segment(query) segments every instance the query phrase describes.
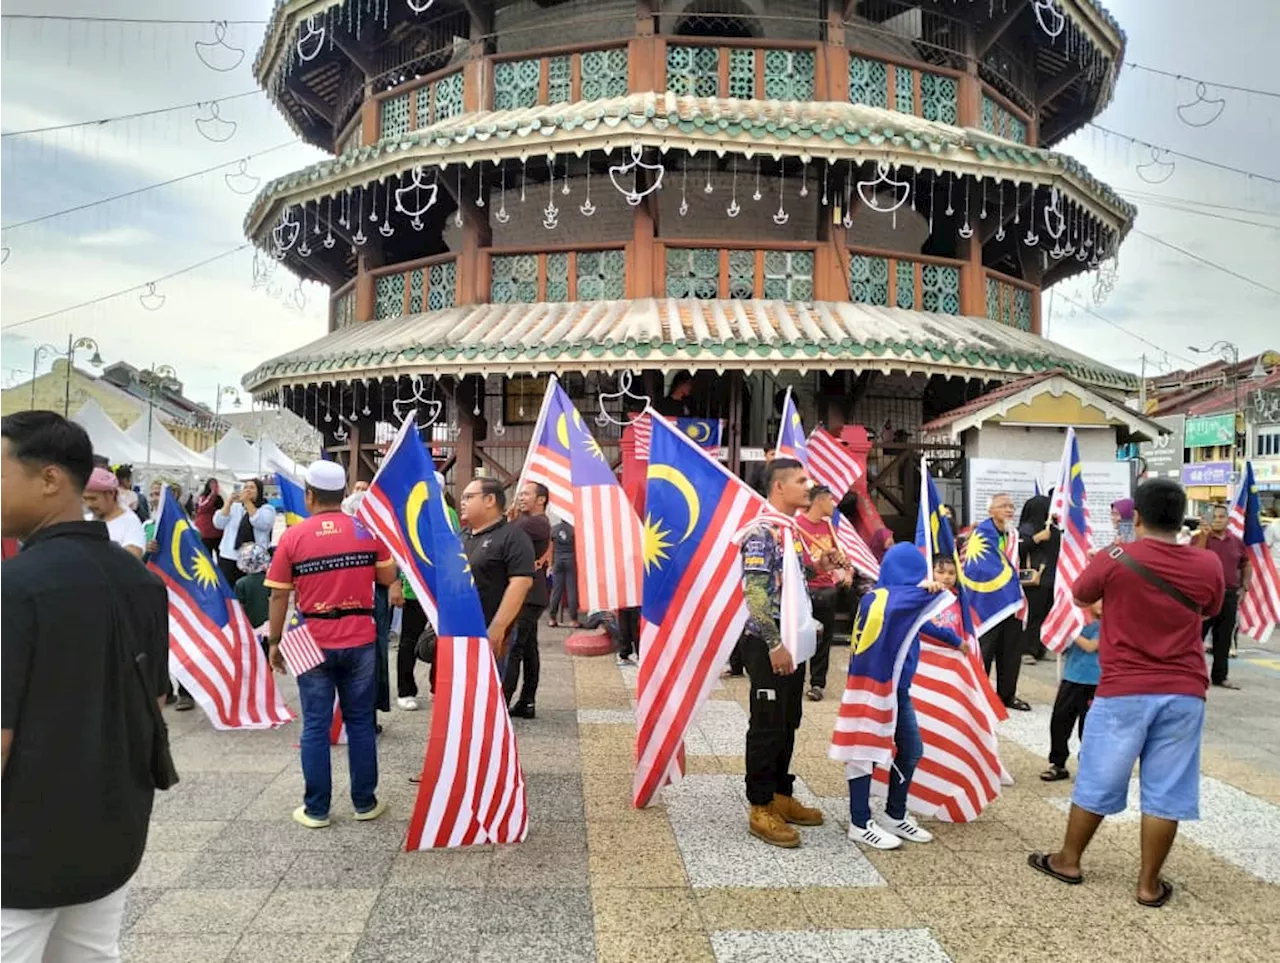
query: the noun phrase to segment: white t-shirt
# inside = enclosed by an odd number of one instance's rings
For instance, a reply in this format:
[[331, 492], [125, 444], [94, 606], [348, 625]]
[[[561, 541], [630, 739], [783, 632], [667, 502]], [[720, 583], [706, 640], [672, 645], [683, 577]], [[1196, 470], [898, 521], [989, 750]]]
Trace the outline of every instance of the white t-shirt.
[[121, 514], [106, 522], [110, 539], [117, 544], [125, 548], [134, 547], [145, 552], [146, 540], [142, 523], [134, 512], [125, 509]]

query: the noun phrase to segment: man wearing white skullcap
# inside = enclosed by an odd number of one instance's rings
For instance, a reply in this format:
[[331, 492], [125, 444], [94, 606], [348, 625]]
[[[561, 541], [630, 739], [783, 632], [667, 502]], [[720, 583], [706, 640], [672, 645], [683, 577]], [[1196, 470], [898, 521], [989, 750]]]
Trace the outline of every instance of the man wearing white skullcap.
[[324, 657], [324, 662], [296, 677], [303, 716], [301, 759], [305, 783], [304, 804], [295, 810], [292, 818], [309, 829], [329, 826], [332, 785], [329, 736], [336, 693], [347, 730], [351, 794], [356, 820], [375, 820], [387, 807], [376, 795], [378, 777], [375, 724], [377, 661], [375, 649], [374, 584], [389, 585], [396, 579], [396, 568], [386, 547], [357, 520], [341, 511], [347, 476], [340, 464], [321, 460], [306, 469], [305, 505], [311, 516], [286, 529], [275, 552], [264, 583], [272, 591], [268, 635], [271, 665], [278, 673], [287, 670], [280, 646], [291, 594], [297, 610]]

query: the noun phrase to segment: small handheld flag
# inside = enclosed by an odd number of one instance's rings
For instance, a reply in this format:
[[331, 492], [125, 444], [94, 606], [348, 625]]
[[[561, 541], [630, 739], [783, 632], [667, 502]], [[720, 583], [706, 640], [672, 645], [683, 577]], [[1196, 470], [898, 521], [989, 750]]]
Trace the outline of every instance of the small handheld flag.
[[280, 650], [290, 674], [297, 677], [324, 663], [325, 659], [301, 613], [295, 611], [291, 618], [280, 642]]

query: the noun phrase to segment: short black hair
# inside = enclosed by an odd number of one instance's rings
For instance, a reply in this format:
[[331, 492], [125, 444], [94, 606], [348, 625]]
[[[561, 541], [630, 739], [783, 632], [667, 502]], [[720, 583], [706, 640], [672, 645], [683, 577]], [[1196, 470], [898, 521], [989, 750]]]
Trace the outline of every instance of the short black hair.
[[[267, 500], [265, 492], [265, 484], [260, 478], [252, 477], [244, 481], [245, 486], [251, 482], [255, 484], [255, 489], [256, 495], [254, 501], [255, 506], [259, 508], [263, 506]], [[333, 504], [329, 502], [321, 502], [325, 504]], [[339, 502], [342, 494], [340, 491], [339, 496]]]
[[934, 557], [933, 565], [936, 569], [940, 565], [950, 565], [956, 568], [956, 558], [951, 555], [939, 554]]
[[92, 457], [92, 462], [94, 467], [110, 468], [110, 462], [106, 455], [94, 454]]
[[673, 392], [682, 385], [693, 382], [693, 376], [687, 371], [680, 371], [673, 376], [670, 391]]
[[1177, 481], [1165, 478], [1152, 478], [1140, 484], [1134, 494], [1135, 509], [1139, 515], [1144, 528], [1163, 534], [1176, 534], [1182, 526], [1187, 502], [1185, 490]]
[[306, 490], [318, 505], [329, 506], [340, 505], [344, 499], [345, 493], [343, 489], [333, 490], [319, 489], [307, 483]]
[[534, 491], [536, 497], [540, 499], [544, 505], [549, 504], [549, 497], [550, 495], [548, 487], [539, 482], [534, 481], [525, 483]]
[[41, 467], [51, 464], [58, 466], [68, 473], [78, 489], [83, 490], [94, 468], [94, 458], [92, 444], [87, 433], [82, 427], [59, 414], [46, 410], [20, 411], [0, 419], [0, 436], [9, 440], [14, 457], [31, 467]]
[[480, 496], [494, 496], [499, 511], [505, 510], [507, 501], [505, 487], [497, 478], [490, 476], [483, 476], [475, 479], [480, 485]]
[[133, 473], [132, 466], [128, 464], [122, 464], [116, 468], [115, 473], [117, 480], [121, 483], [131, 482]]
[[822, 484], [818, 484], [809, 489], [809, 495], [811, 501], [823, 495], [832, 495], [834, 498], [834, 494], [828, 486]]
[[804, 467], [798, 460], [791, 458], [777, 457], [769, 463], [765, 471], [763, 486], [766, 497], [771, 493], [778, 478], [784, 473], [796, 470], [804, 471]]
[[1230, 510], [1229, 506], [1221, 502], [1214, 502], [1210, 508], [1210, 513], [1211, 517], [1219, 511], [1220, 511], [1229, 516], [1230, 514]]

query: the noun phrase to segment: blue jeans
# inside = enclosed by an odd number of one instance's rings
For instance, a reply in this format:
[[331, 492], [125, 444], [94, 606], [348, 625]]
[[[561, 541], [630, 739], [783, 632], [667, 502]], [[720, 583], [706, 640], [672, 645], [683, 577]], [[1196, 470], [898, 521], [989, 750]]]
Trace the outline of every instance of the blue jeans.
[[[889, 784], [885, 813], [892, 821], [905, 818], [908, 792], [915, 769], [923, 754], [923, 746], [913, 705], [908, 690], [900, 688], [897, 694], [897, 714], [895, 734], [895, 756], [889, 775]], [[868, 775], [848, 780], [851, 824], [863, 829], [871, 819], [869, 800], [872, 775]]]
[[1144, 814], [1175, 821], [1199, 819], [1200, 750], [1205, 711], [1205, 699], [1187, 695], [1151, 695], [1095, 698], [1086, 718], [1072, 803], [1087, 811], [1102, 816], [1117, 814], [1126, 808], [1129, 784], [1135, 762], [1140, 762], [1139, 774], [1141, 810]]
[[303, 720], [301, 760], [305, 784], [304, 802], [307, 815], [318, 818], [328, 817], [330, 810], [332, 787], [330, 756], [330, 730], [333, 720], [335, 691], [339, 702], [348, 737], [348, 759], [352, 802], [357, 812], [365, 812], [375, 807], [378, 776], [375, 727], [376, 659], [374, 642], [353, 648], [324, 650], [325, 663], [297, 677]]

